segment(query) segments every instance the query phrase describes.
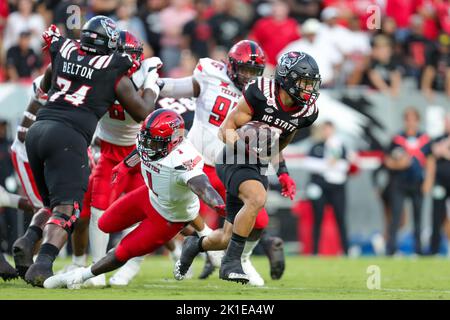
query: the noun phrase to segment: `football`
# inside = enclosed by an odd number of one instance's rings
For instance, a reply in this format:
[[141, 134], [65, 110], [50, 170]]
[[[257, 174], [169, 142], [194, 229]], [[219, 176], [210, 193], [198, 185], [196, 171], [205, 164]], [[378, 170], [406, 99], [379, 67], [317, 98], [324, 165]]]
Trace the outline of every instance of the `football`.
[[278, 129], [270, 127], [268, 124], [261, 122], [256, 121], [252, 121], [239, 128], [237, 131], [241, 139], [243, 139], [248, 146], [248, 150], [259, 155], [271, 156], [275, 151], [271, 149], [276, 145], [276, 143], [279, 137], [279, 133]]

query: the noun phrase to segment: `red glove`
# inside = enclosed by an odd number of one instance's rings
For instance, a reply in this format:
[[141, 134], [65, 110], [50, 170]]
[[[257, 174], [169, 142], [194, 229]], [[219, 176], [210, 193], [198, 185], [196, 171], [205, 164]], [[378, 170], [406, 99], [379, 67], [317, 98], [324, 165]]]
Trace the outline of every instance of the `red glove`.
[[133, 64], [129, 69], [127, 73], [127, 76], [130, 77], [140, 68], [141, 64], [138, 60], [132, 59], [130, 56], [130, 60], [131, 59]]
[[282, 173], [279, 177], [278, 175], [279, 182], [282, 188], [281, 192], [282, 196], [287, 197], [288, 197], [292, 200], [294, 199], [296, 192], [296, 185], [294, 180], [286, 173]]
[[222, 205], [218, 205], [214, 207], [214, 209], [220, 216], [225, 218], [227, 216], [226, 209], [226, 205], [224, 204]]
[[42, 36], [45, 43], [45, 45], [43, 48], [43, 50], [49, 48], [52, 42], [55, 41], [54, 39], [58, 40], [61, 35], [59, 30], [56, 25], [52, 24], [47, 30], [43, 32]]

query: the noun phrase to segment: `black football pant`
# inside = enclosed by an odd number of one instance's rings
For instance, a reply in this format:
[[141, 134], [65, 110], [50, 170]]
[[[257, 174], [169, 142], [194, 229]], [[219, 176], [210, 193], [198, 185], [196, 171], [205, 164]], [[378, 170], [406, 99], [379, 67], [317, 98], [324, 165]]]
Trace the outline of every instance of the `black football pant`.
[[45, 206], [52, 208], [58, 205], [73, 205], [75, 201], [81, 206], [84, 194], [87, 188], [90, 171], [87, 153], [87, 144], [85, 139], [82, 134], [64, 124], [51, 120], [41, 120], [34, 123], [30, 128], [27, 134], [26, 141], [26, 148], [31, 169], [44, 205]]
[[322, 190], [321, 196], [317, 199], [311, 200], [314, 213], [313, 236], [313, 254], [318, 254], [319, 249], [320, 231], [324, 213], [325, 205], [329, 204], [333, 208], [340, 235], [341, 245], [345, 255], [348, 251], [348, 245], [347, 232], [345, 220], [346, 204], [346, 197], [345, 184], [336, 184], [324, 183], [319, 185]]
[[392, 221], [388, 228], [388, 235], [389, 237], [387, 245], [387, 255], [394, 255], [397, 249], [397, 235], [404, 206], [404, 202], [406, 198], [411, 198], [413, 209], [414, 231], [414, 251], [418, 254], [422, 254], [421, 241], [420, 237], [421, 235], [421, 225], [423, 196], [421, 188], [423, 182], [408, 183], [404, 183], [397, 181], [393, 181], [390, 197], [392, 208]]

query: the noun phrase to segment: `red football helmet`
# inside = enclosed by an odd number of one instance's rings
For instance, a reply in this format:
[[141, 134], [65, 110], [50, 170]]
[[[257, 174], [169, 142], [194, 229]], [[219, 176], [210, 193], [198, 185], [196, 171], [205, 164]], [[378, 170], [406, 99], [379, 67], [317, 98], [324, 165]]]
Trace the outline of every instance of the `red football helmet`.
[[253, 78], [262, 75], [265, 67], [265, 56], [263, 51], [259, 45], [256, 42], [248, 40], [242, 40], [235, 44], [228, 53], [227, 73], [230, 78], [238, 89], [242, 90], [249, 81]]
[[135, 60], [139, 61], [143, 60], [143, 43], [135, 36], [130, 32], [125, 30], [121, 31], [120, 31], [118, 47], [119, 52], [123, 52], [128, 54]]
[[156, 161], [166, 156], [178, 145], [183, 141], [185, 124], [183, 118], [174, 111], [166, 109], [158, 109], [147, 116], [142, 125], [138, 138], [137, 150], [144, 164], [147, 162]]

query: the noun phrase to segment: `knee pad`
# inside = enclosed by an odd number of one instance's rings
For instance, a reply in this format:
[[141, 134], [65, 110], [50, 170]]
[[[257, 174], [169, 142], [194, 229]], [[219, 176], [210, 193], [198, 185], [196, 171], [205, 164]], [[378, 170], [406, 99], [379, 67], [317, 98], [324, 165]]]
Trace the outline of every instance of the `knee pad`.
[[59, 226], [65, 230], [69, 235], [71, 234], [74, 228], [74, 225], [78, 218], [80, 213], [79, 206], [77, 202], [75, 202], [74, 205], [74, 210], [71, 216], [69, 216], [63, 213], [55, 211], [49, 219], [47, 223], [45, 224], [54, 224]]

